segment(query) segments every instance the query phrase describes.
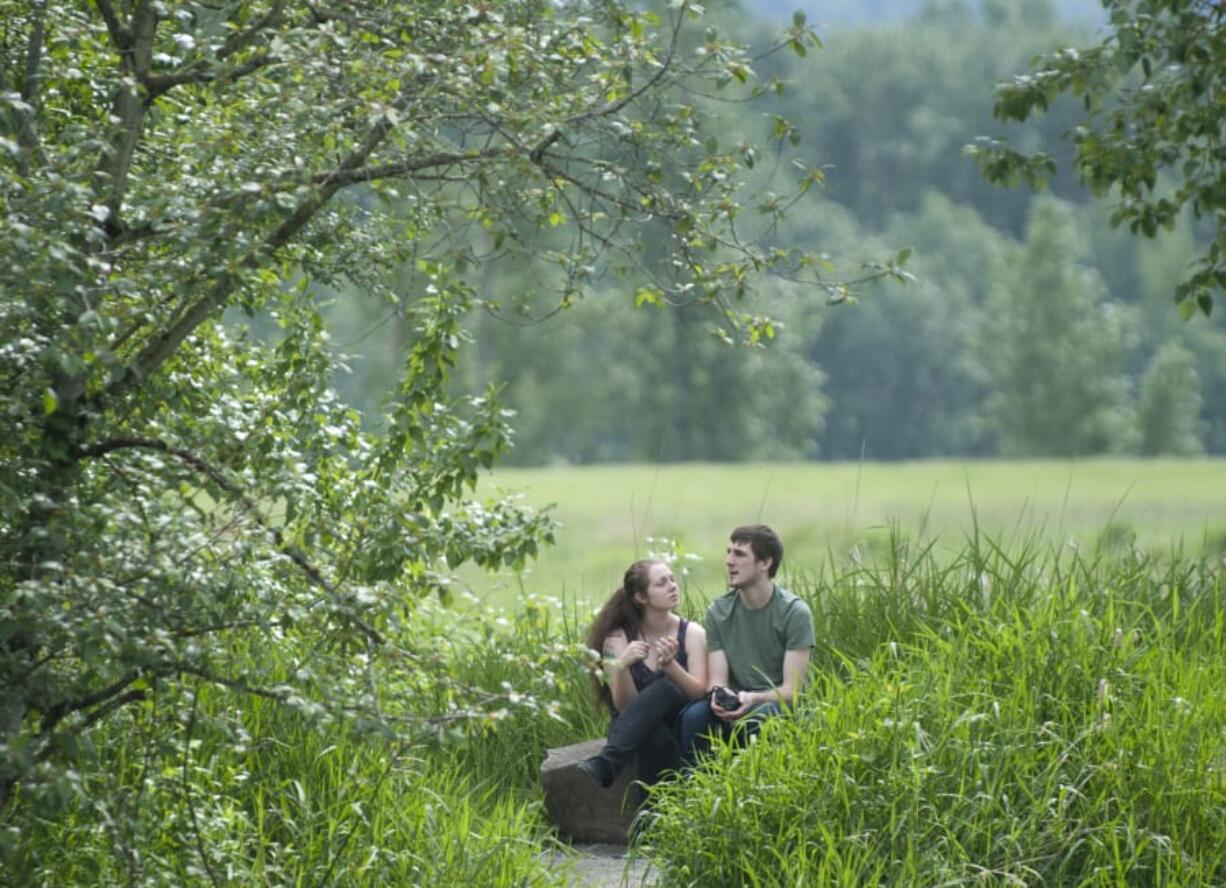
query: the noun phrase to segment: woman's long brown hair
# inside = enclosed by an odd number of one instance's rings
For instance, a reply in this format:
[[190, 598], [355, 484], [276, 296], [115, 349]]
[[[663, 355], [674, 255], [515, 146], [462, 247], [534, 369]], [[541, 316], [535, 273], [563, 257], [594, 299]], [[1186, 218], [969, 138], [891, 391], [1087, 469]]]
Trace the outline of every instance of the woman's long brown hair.
[[[639, 638], [645, 607], [635, 600], [635, 595], [641, 593], [645, 595], [648, 587], [650, 567], [661, 562], [655, 559], [646, 559], [634, 562], [625, 572], [622, 586], [615, 591], [597, 614], [587, 637], [587, 646], [603, 657], [603, 644], [609, 635], [620, 629], [629, 641]], [[611, 693], [599, 665], [593, 670], [592, 679], [598, 704], [611, 711], [613, 707]]]

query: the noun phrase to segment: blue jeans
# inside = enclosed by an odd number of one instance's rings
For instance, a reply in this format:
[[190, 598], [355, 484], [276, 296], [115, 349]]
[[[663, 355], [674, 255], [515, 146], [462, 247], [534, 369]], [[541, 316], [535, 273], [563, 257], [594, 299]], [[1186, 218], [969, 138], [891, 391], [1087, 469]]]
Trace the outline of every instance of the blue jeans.
[[718, 736], [739, 743], [745, 743], [751, 735], [756, 734], [763, 720], [782, 713], [782, 706], [777, 700], [761, 704], [736, 721], [729, 723], [715, 715], [710, 706], [709, 698], [704, 697], [690, 704], [681, 712], [679, 735], [682, 762], [684, 767], [692, 767], [700, 756], [709, 752], [711, 737]]

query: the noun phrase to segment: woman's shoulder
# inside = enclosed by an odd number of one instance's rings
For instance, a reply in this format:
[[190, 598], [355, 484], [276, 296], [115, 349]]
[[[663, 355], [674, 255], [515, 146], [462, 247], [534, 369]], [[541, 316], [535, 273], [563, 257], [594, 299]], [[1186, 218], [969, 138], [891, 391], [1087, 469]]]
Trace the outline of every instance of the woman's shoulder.
[[622, 646], [628, 644], [628, 638], [623, 628], [616, 628], [603, 638], [602, 646], [607, 647], [611, 645]]
[[694, 620], [685, 620], [686, 628], [685, 636], [687, 641], [694, 639], [698, 641], [705, 641], [706, 635], [706, 631], [701, 622]]

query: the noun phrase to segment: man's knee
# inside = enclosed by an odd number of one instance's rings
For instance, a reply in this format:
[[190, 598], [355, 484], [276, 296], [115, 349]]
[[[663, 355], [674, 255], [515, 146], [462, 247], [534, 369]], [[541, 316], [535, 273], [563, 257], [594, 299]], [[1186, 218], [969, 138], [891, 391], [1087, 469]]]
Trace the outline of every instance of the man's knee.
[[775, 699], [758, 705], [751, 710], [746, 716], [750, 718], [761, 720], [781, 714], [783, 710], [781, 703]]
[[707, 747], [705, 736], [710, 730], [713, 717], [709, 702], [704, 698], [693, 702], [683, 709], [678, 718], [678, 727], [679, 743], [682, 756], [689, 759], [698, 751]]
[[691, 703], [682, 710], [679, 717], [680, 728], [679, 733], [683, 739], [689, 736], [694, 736], [704, 732], [709, 726], [712, 720], [712, 713], [708, 699], [702, 698]]

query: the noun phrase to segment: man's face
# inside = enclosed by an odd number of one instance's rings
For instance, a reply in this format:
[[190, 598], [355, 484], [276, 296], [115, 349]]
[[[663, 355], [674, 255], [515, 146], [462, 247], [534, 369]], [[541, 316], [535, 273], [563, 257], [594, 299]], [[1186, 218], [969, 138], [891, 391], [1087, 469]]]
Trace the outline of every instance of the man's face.
[[730, 541], [727, 547], [725, 562], [730, 587], [738, 589], [747, 588], [764, 579], [769, 580], [769, 559], [758, 561], [755, 557], [749, 542]]

